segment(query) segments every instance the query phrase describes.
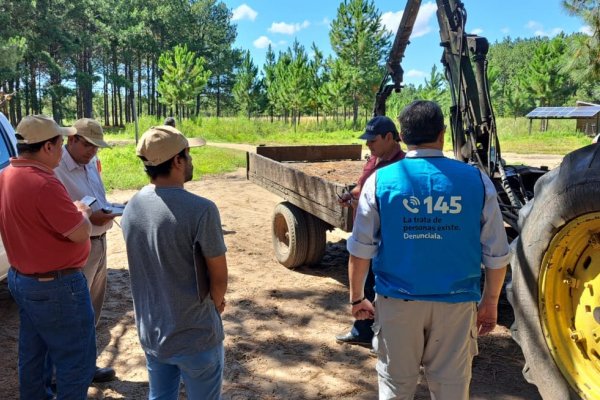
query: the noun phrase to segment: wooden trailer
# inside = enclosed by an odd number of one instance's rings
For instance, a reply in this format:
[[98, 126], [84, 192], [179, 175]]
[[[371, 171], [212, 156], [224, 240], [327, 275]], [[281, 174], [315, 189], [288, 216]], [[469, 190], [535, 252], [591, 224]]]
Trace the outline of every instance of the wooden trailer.
[[319, 263], [325, 251], [327, 230], [338, 228], [348, 232], [352, 231], [352, 209], [341, 206], [338, 202], [339, 196], [354, 185], [360, 174], [364, 163], [361, 159], [362, 145], [350, 145], [302, 146], [258, 146], [255, 153], [247, 152], [247, 179], [281, 197], [285, 200], [276, 206], [272, 215], [272, 237], [275, 255], [278, 261], [288, 268]]

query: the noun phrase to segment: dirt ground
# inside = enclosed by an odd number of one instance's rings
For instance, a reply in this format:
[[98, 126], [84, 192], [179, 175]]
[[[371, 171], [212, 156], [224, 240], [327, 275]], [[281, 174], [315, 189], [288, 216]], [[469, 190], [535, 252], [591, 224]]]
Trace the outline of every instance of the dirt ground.
[[[376, 361], [365, 348], [336, 344], [334, 335], [346, 331], [352, 321], [347, 303], [348, 290], [347, 283], [345, 240], [348, 234], [337, 230], [329, 233], [326, 255], [320, 265], [289, 270], [278, 264], [273, 255], [270, 228], [270, 219], [273, 208], [281, 199], [246, 180], [244, 170], [189, 183], [187, 189], [214, 201], [219, 207], [228, 250], [227, 255], [230, 272], [227, 309], [224, 314], [226, 361], [223, 390], [224, 400], [261, 399], [377, 399]], [[144, 357], [138, 342], [130, 293], [126, 254], [121, 231], [116, 225], [108, 234], [108, 292], [98, 331], [99, 356], [98, 365], [115, 367], [118, 379], [110, 383], [93, 385], [89, 393], [92, 398], [119, 399], [147, 399], [148, 384]], [[526, 383], [521, 374], [523, 359], [519, 348], [511, 339], [509, 329], [512, 319], [511, 309], [503, 296], [499, 324], [493, 333], [479, 339], [480, 355], [475, 359], [471, 389], [471, 399], [539, 399], [536, 388]], [[17, 364], [18, 313], [3, 280], [0, 284], [0, 340], [3, 344], [0, 359], [4, 372], [0, 377], [0, 400], [18, 399]], [[125, 201], [133, 195], [134, 191], [120, 191], [109, 194], [111, 201]], [[420, 382], [416, 399], [429, 399], [425, 382]]]

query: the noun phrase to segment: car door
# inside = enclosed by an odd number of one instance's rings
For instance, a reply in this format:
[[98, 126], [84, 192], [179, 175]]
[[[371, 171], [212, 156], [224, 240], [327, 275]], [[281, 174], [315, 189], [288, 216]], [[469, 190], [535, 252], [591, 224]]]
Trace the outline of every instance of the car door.
[[[14, 130], [4, 115], [0, 112], [0, 172], [9, 165], [10, 157], [16, 156], [16, 139]], [[9, 264], [4, 246], [0, 238], [0, 281], [6, 278], [10, 266]]]

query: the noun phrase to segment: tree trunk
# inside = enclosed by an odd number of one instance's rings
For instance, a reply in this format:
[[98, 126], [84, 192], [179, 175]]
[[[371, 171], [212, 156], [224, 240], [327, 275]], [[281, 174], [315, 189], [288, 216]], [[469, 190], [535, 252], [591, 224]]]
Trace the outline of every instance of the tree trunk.
[[24, 68], [25, 72], [24, 81], [23, 80], [24, 85], [24, 89], [25, 109], [25, 115], [30, 115], [30, 87], [29, 83], [30, 81], [28, 68]]
[[[13, 97], [11, 101], [8, 102], [9, 110], [9, 118], [12, 124], [15, 125], [16, 117], [16, 112], [15, 108], [16, 102], [18, 95], [14, 97]], [[10, 79], [8, 82], [8, 93], [12, 93], [16, 90], [15, 89], [14, 79]]]
[[156, 90], [156, 77], [157, 73], [156, 69], [157, 69], [156, 59], [154, 55], [152, 58], [152, 74], [151, 95], [152, 102], [151, 107], [151, 114], [156, 116], [157, 112], [157, 98], [158, 94]]
[[353, 126], [355, 129], [358, 125], [358, 120], [359, 104], [358, 97], [355, 95], [353, 98]]
[[[125, 117], [125, 122], [127, 123], [131, 121], [130, 116], [130, 110], [129, 106], [130, 102], [129, 89], [126, 85], [125, 88], [125, 92], [124, 97], [125, 97], [124, 101], [125, 105], [124, 109]], [[129, 72], [130, 66], [128, 61], [127, 60], [124, 64], [124, 78], [127, 79], [129, 78]]]
[[104, 116], [104, 121], [105, 126], [110, 126], [109, 100], [108, 85], [108, 76], [107, 72], [108, 68], [107, 61], [104, 55], [102, 60], [103, 74], [103, 94]]
[[117, 82], [118, 76], [117, 57], [116, 52], [117, 52], [115, 42], [112, 45], [112, 90], [112, 111], [113, 115], [112, 118], [113, 122], [113, 126], [118, 126], [119, 109], [118, 108], [118, 87]]
[[82, 64], [85, 77], [82, 87], [82, 99], [83, 117], [89, 118], [93, 118], [93, 78], [94, 72], [93, 67], [91, 61], [92, 56], [90, 47], [84, 48]]
[[220, 76], [221, 75], [217, 76], [216, 95], [216, 116], [218, 119], [221, 115], [221, 85]]
[[151, 56], [147, 55], [146, 60], [146, 93], [147, 97], [146, 101], [147, 105], [147, 114], [151, 116], [151, 83], [150, 62], [150, 57]]
[[62, 108], [61, 99], [58, 93], [59, 88], [61, 84], [61, 79], [60, 74], [55, 71], [50, 73], [50, 86], [53, 90], [51, 92], [51, 100], [52, 116], [55, 121], [60, 125], [62, 124]]
[[137, 96], [136, 107], [137, 113], [136, 113], [138, 116], [142, 114], [142, 58], [141, 54], [138, 53], [138, 59], [137, 80]]
[[[31, 114], [40, 114], [39, 103], [37, 97], [36, 73], [36, 67], [35, 62], [31, 61], [29, 65], [30, 69], [30, 82], [29, 82]], [[29, 110], [28, 113], [29, 115]]]
[[15, 84], [15, 89], [17, 93], [16, 100], [15, 98], [16, 104], [16, 115], [15, 126], [22, 118], [22, 108], [21, 101], [20, 88], [20, 84], [21, 80], [17, 77]]
[[120, 127], [124, 126], [123, 119], [123, 105], [121, 91], [119, 86], [118, 88], [117, 94], [118, 102], [118, 114], [119, 118], [118, 121], [119, 122], [118, 126]]

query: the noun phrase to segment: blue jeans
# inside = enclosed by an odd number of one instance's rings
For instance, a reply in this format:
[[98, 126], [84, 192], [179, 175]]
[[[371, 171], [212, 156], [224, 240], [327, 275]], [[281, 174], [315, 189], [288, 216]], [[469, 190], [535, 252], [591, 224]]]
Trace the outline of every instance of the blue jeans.
[[87, 398], [87, 390], [92, 381], [95, 370], [95, 362], [96, 354], [94, 316], [86, 281], [82, 272], [75, 273], [48, 281], [39, 281], [35, 278], [23, 276], [11, 268], [8, 275], [9, 289], [19, 308], [20, 322], [19, 345], [19, 382], [21, 399], [52, 399], [53, 395], [44, 378], [45, 372], [45, 361], [48, 356], [52, 359], [56, 368], [56, 378], [57, 400], [64, 399], [75, 400]]
[[224, 346], [221, 342], [217, 347], [190, 355], [172, 357], [164, 359], [159, 359], [146, 352], [147, 366], [149, 377], [150, 391], [149, 400], [174, 400], [178, 399], [180, 381], [183, 380], [188, 399], [221, 400], [221, 394], [224, 360]]

